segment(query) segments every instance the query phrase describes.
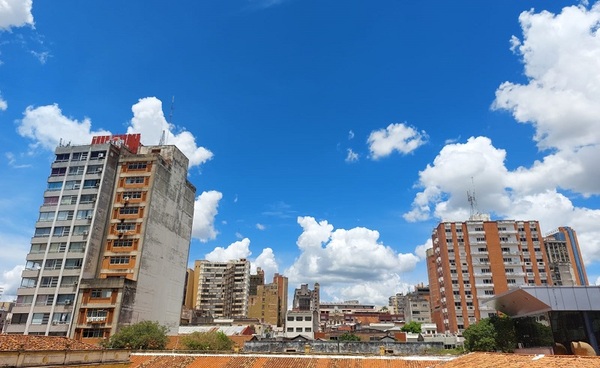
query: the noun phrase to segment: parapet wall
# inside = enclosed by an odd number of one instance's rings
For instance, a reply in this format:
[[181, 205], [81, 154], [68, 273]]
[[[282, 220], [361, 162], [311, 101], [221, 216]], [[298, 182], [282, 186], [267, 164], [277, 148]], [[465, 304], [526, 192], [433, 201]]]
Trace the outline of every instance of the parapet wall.
[[130, 362], [130, 350], [64, 350], [60, 351], [54, 350], [52, 351], [0, 351], [0, 367], [13, 367], [17, 368], [24, 367], [35, 367], [58, 366], [76, 367], [84, 365], [98, 367], [117, 367], [121, 365], [127, 367]]
[[384, 342], [358, 342], [336, 341], [249, 341], [244, 344], [243, 351], [247, 353], [281, 353], [290, 352], [320, 354], [356, 354], [379, 355], [385, 354], [386, 355], [418, 355], [433, 350], [441, 350], [445, 345], [441, 342], [416, 342], [412, 343]]

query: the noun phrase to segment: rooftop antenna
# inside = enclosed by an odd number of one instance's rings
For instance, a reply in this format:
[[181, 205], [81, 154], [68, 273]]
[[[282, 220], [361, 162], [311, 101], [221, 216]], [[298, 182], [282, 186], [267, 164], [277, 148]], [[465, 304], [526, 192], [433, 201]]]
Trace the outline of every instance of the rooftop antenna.
[[[170, 128], [172, 125], [173, 116], [174, 106], [174, 96], [172, 96], [172, 100], [170, 109], [169, 120], [167, 121], [168, 125], [167, 128]], [[164, 145], [167, 143], [166, 138], [166, 129], [163, 129], [159, 143], [159, 145]]]
[[471, 179], [473, 188], [472, 192], [467, 190], [467, 194], [468, 200], [470, 204], [470, 217], [473, 218], [480, 213], [479, 212], [477, 208], [477, 206], [476, 197], [474, 187], [474, 181], [472, 176]]

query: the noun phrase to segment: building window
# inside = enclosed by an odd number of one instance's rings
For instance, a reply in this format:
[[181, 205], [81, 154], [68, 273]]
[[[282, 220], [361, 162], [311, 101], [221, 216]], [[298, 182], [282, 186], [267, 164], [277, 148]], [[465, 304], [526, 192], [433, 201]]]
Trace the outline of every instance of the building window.
[[126, 184], [143, 184], [145, 181], [145, 177], [141, 176], [136, 176], [138, 177], [127, 177], [125, 181]]
[[128, 207], [120, 207], [119, 210], [119, 214], [123, 215], [138, 214], [140, 209], [140, 207], [134, 206], [130, 206]]
[[69, 161], [70, 155], [69, 153], [66, 153], [62, 154], [56, 154], [56, 157], [55, 162], [65, 162]]
[[32, 318], [31, 324], [37, 324], [39, 325], [48, 323], [50, 317], [49, 313], [33, 313]]
[[90, 226], [86, 225], [81, 225], [77, 226], [74, 226], [73, 231], [73, 235], [87, 235], [89, 232]]
[[11, 324], [24, 324], [27, 322], [28, 314], [26, 313], [17, 313], [12, 315]]
[[68, 174], [71, 175], [82, 175], [84, 172], [84, 166], [73, 166], [69, 168]]
[[143, 162], [136, 162], [134, 163], [129, 163], [127, 168], [129, 169], [127, 170], [143, 170], [147, 168], [147, 163]]
[[288, 327], [287, 330], [287, 332], [293, 332], [293, 328], [292, 327]]
[[296, 316], [296, 321], [302, 321], [303, 319], [303, 317], [301, 316]]
[[62, 188], [62, 182], [49, 182], [47, 188], [48, 191], [60, 191]]
[[516, 280], [514, 279], [507, 279], [507, 284], [516, 284]]
[[85, 204], [92, 203], [96, 201], [96, 195], [82, 195], [80, 201], [81, 204]]
[[78, 210], [76, 218], [79, 219], [92, 219], [93, 215], [93, 210], [89, 209], [91, 210]]
[[302, 332], [303, 328], [302, 330], [302, 327], [296, 327], [296, 332]]
[[59, 237], [64, 236], [68, 236], [70, 232], [70, 227], [66, 226], [58, 226], [54, 228], [54, 230], [53, 235]]
[[112, 290], [110, 289], [92, 289], [90, 296], [92, 298], [110, 298], [112, 293]]
[[114, 239], [112, 246], [115, 247], [129, 247], [133, 246], [133, 239], [116, 239], [115, 241]]
[[94, 159], [92, 160], [99, 159], [103, 159], [106, 155], [106, 151], [93, 151], [92, 153], [91, 151], [90, 159]]
[[58, 196], [54, 196], [52, 197], [44, 197], [43, 205], [55, 205], [59, 203], [59, 198]]
[[50, 244], [49, 253], [60, 253], [65, 252], [67, 244], [64, 242], [60, 242], [62, 243], [52, 243]]
[[78, 282], [78, 277], [76, 276], [63, 276], [61, 280], [61, 287], [75, 286]]
[[114, 256], [110, 257], [110, 264], [129, 264], [130, 260], [130, 256]]
[[65, 269], [80, 269], [82, 266], [82, 261], [84, 261], [80, 258], [76, 258], [74, 259], [67, 259], [65, 263]]
[[125, 198], [132, 199], [141, 199], [142, 197], [142, 191], [127, 191], [122, 193], [122, 198], [125, 199]]
[[66, 168], [52, 168], [51, 173], [51, 175], [52, 177], [63, 176], [66, 174]]
[[49, 222], [54, 220], [55, 213], [53, 212], [40, 212], [38, 220], [40, 222]]
[[118, 223], [116, 227], [117, 231], [132, 231], [136, 229], [136, 223], [128, 222], [130, 223]]
[[99, 187], [100, 183], [100, 180], [96, 179], [91, 179], [93, 180], [85, 180], [84, 183], [83, 187], [87, 189], [91, 188], [95, 188]]
[[51, 228], [47, 227], [45, 228], [36, 228], [35, 230], [34, 237], [49, 237], [51, 232]]
[[46, 249], [46, 244], [32, 244], [31, 246], [30, 253], [44, 253]]
[[305, 332], [312, 332], [312, 328], [310, 327], [306, 327], [305, 330]]
[[59, 221], [63, 221], [72, 220], [73, 218], [74, 211], [70, 210], [68, 211], [59, 211], [57, 214], [57, 220]]
[[62, 197], [60, 203], [63, 205], [75, 205], [77, 202], [77, 196], [68, 195]]
[[70, 319], [70, 313], [54, 313], [53, 316], [52, 320], [52, 324], [67, 324]]
[[90, 165], [87, 170], [87, 174], [97, 174], [102, 172], [103, 168], [103, 166], [101, 165]]
[[82, 332], [82, 337], [85, 338], [100, 338], [104, 336], [104, 330], [100, 329], [84, 329]]

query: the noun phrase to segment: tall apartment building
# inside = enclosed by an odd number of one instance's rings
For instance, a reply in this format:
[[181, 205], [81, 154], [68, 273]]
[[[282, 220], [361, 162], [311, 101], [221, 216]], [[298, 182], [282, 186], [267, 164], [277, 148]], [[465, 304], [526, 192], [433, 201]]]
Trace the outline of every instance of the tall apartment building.
[[494, 309], [483, 303], [493, 296], [505, 292], [510, 288], [526, 285], [552, 285], [553, 282], [548, 258], [538, 221], [521, 221], [505, 220], [493, 221], [479, 215], [466, 222], [442, 222], [432, 232], [433, 247], [427, 251], [427, 263], [430, 286], [432, 318], [437, 325], [438, 331], [457, 333], [480, 320], [496, 313]]
[[244, 258], [239, 260], [224, 262], [213, 262], [205, 260], [199, 260], [195, 261], [195, 265], [194, 274], [198, 285], [196, 291], [196, 302], [194, 307], [201, 315], [218, 318], [247, 317], [248, 311], [248, 303], [250, 284], [250, 262]]
[[588, 280], [575, 231], [569, 227], [561, 227], [551, 232], [544, 237], [544, 244], [548, 257], [554, 285], [561, 286], [584, 285], [589, 285]]
[[[258, 318], [261, 322], [283, 327], [285, 323], [285, 317], [287, 309], [287, 303], [288, 281], [287, 277], [280, 275], [276, 273], [273, 278], [273, 282], [269, 284], [256, 286], [257, 290], [256, 295], [249, 295], [248, 318]], [[256, 274], [262, 274], [260, 268]], [[264, 280], [264, 273], [262, 273], [263, 277]]]
[[72, 146], [59, 146], [56, 150], [34, 233], [11, 322], [6, 331], [10, 333], [69, 336], [92, 343], [115, 333], [120, 327], [144, 320], [157, 321], [175, 331], [178, 326], [191, 233], [195, 188], [187, 179], [188, 160], [175, 146], [142, 146], [139, 133], [123, 135], [94, 137], [90, 145]]

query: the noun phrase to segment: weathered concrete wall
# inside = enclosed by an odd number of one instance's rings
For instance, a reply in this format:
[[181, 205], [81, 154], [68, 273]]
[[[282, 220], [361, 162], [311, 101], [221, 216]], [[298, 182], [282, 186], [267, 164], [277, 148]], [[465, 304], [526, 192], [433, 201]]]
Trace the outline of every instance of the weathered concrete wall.
[[86, 365], [100, 367], [107, 365], [116, 366], [120, 364], [128, 366], [130, 362], [130, 350], [88, 350], [76, 351], [66, 350], [64, 351], [0, 351], [0, 367], [40, 367], [60, 365], [71, 366]]
[[132, 323], [144, 320], [156, 321], [168, 327], [171, 334], [176, 334], [179, 326], [191, 236], [195, 190], [189, 183], [187, 179], [188, 159], [174, 146], [151, 146], [142, 148], [150, 152], [160, 147], [161, 151], [154, 164], [149, 194], [147, 212], [141, 237], [142, 244], [136, 291], [133, 306]]
[[439, 342], [424, 343], [422, 342], [413, 343], [383, 342], [349, 342], [327, 341], [249, 341], [244, 344], [243, 352], [260, 353], [305, 352], [306, 346], [310, 346], [310, 353], [345, 354], [374, 354], [379, 355], [383, 346], [385, 354], [410, 355], [415, 355], [424, 353], [427, 350], [443, 348], [443, 343]]

